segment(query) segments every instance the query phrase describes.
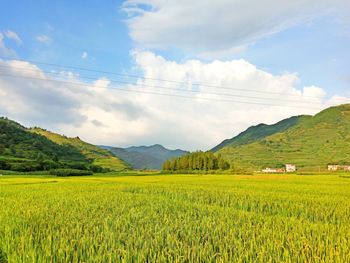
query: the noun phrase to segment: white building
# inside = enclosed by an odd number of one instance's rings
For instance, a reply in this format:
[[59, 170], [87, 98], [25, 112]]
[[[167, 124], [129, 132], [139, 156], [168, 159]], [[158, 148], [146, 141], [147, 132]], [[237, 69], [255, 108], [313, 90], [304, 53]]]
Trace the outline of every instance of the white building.
[[338, 165], [328, 165], [328, 171], [337, 171], [338, 169]]
[[291, 172], [295, 172], [296, 170], [296, 165], [292, 164], [287, 164], [286, 163], [285, 168], [273, 168], [267, 167], [261, 171], [264, 173], [278, 173]]
[[292, 164], [286, 164], [285, 167], [286, 172], [295, 172], [296, 170], [296, 165]]
[[276, 169], [270, 168], [266, 167], [268, 168], [263, 169], [262, 172], [267, 173], [275, 173], [278, 171]]
[[328, 165], [328, 171], [350, 171], [350, 165]]
[[285, 171], [285, 169], [283, 168], [270, 168], [268, 167], [262, 170], [263, 173], [284, 173]]

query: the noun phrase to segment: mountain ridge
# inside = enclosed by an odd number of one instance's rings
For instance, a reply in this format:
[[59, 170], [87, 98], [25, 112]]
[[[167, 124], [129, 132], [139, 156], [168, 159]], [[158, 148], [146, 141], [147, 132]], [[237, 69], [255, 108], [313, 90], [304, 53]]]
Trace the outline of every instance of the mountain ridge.
[[254, 141], [271, 135], [275, 133], [281, 132], [292, 127], [298, 123], [300, 119], [312, 117], [308, 115], [300, 115], [298, 116], [293, 116], [282, 120], [270, 125], [262, 123], [252, 126], [248, 127], [246, 130], [231, 138], [223, 141], [219, 144], [211, 149], [210, 151], [215, 152], [219, 151], [221, 149], [226, 146], [233, 145], [240, 145], [247, 144]]
[[237, 145], [227, 145], [216, 152], [217, 154], [221, 154], [236, 166], [254, 170], [274, 166], [280, 167], [287, 163], [294, 163], [302, 170], [321, 170], [326, 169], [327, 164], [336, 163], [350, 164], [350, 104], [344, 104], [325, 109], [311, 117], [302, 117], [297, 124], [290, 127], [281, 132], [274, 133], [270, 135], [245, 144]]

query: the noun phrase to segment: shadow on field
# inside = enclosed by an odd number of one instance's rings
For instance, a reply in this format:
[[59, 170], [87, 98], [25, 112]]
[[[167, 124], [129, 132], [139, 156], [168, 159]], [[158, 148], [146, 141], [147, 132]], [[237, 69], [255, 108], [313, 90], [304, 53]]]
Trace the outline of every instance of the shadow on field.
[[94, 174], [95, 177], [115, 177], [132, 176], [140, 177], [147, 176], [155, 176], [166, 175], [170, 175], [168, 174], [164, 174], [160, 172], [141, 172], [135, 171], [137, 172], [124, 172], [112, 173]]
[[[12, 183], [6, 185], [34, 185], [47, 184], [58, 183], [58, 181], [50, 181], [46, 182], [37, 182], [21, 183]], [[1, 263], [1, 260], [0, 262]]]

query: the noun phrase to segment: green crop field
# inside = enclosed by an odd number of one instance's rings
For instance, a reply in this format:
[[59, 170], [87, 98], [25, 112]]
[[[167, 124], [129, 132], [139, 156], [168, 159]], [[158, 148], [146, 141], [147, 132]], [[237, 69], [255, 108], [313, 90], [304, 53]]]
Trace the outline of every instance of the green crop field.
[[258, 175], [252, 176], [200, 175], [99, 176], [62, 178], [33, 176], [29, 177], [5, 176], [0, 177], [0, 262], [170, 262], [350, 262], [350, 176], [332, 175]]

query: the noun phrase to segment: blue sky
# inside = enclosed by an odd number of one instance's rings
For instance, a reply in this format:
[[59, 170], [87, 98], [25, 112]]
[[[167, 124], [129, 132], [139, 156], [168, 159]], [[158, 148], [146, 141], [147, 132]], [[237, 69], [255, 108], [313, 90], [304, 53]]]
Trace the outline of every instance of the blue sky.
[[[226, 86], [231, 86], [281, 94], [281, 99], [299, 95], [301, 100], [312, 97], [317, 101], [316, 110], [300, 109], [284, 109], [276, 113], [275, 109], [239, 105], [221, 106], [217, 104], [203, 105], [199, 102], [195, 105], [175, 99], [178, 105], [170, 106], [163, 97], [143, 95], [105, 95], [107, 99], [101, 99], [101, 105], [111, 103], [107, 111], [103, 106], [92, 109], [93, 105], [77, 100], [76, 107], [69, 114], [75, 115], [76, 123], [71, 123], [64, 118], [53, 123], [49, 115], [43, 115], [33, 102], [34, 91], [26, 94], [23, 86], [21, 95], [14, 93], [15, 88], [3, 88], [3, 93], [12, 98], [22, 99], [33, 107], [33, 115], [13, 111], [10, 106], [0, 107], [0, 114], [12, 117], [29, 125], [41, 125], [69, 135], [80, 135], [96, 143], [122, 145], [162, 143], [168, 146], [196, 149], [209, 147], [224, 138], [231, 137], [251, 125], [261, 122], [273, 122], [292, 115], [306, 113], [312, 114], [327, 106], [347, 101], [350, 96], [350, 36], [349, 3], [345, 0], [305, 0], [286, 2], [274, 0], [200, 1], [131, 0], [127, 1], [70, 1], [5, 1], [0, 10], [0, 54], [4, 64], [14, 66], [16, 59], [28, 61], [27, 67], [37, 66], [39, 71], [54, 69], [35, 62], [47, 62], [66, 66], [55, 70], [73, 71], [67, 67], [72, 66], [179, 81], [189, 81]], [[193, 133], [194, 127], [183, 127], [177, 132], [168, 132], [167, 127], [173, 125], [163, 118], [158, 111], [170, 116], [174, 111], [188, 108], [185, 114], [195, 119], [198, 113], [207, 115], [208, 123], [217, 128], [209, 131], [207, 137], [198, 137], [202, 129]], [[107, 87], [113, 87], [112, 75], [88, 72], [88, 75]], [[104, 134], [96, 138], [96, 132], [84, 132], [91, 123], [101, 123], [98, 130]], [[164, 128], [157, 134], [151, 134], [146, 130], [153, 125]], [[141, 77], [131, 88], [140, 89], [147, 83]], [[180, 123], [185, 121], [183, 114], [173, 118]], [[183, 142], [176, 138], [192, 132]], [[43, 104], [53, 104], [41, 94]], [[122, 116], [137, 116], [141, 117], [124, 120]], [[136, 128], [141, 132], [131, 135], [129, 131]], [[216, 116], [225, 114], [219, 122]], [[178, 86], [172, 91], [179, 94]], [[68, 101], [72, 100], [76, 93], [70, 96]], [[139, 99], [138, 106], [132, 104]], [[42, 89], [49, 88], [41, 83]], [[77, 81], [85, 81], [76, 76]], [[7, 80], [7, 85], [15, 85]], [[157, 85], [169, 85], [163, 82]], [[206, 91], [204, 86], [199, 91]], [[184, 147], [192, 142], [192, 146]]]
[[[125, 16], [120, 9], [121, 2], [115, 1], [105, 1], [103, 5], [96, 1], [86, 1], [32, 1], [30, 5], [27, 1], [6, 1], [6, 8], [2, 8], [0, 12], [0, 24], [2, 30], [10, 30], [15, 32], [21, 37], [23, 44], [15, 47], [19, 58], [43, 61], [48, 61], [65, 65], [73, 65], [118, 71], [126, 70], [131, 66], [129, 52], [132, 47], [132, 43], [128, 35], [128, 32], [124, 22]], [[45, 35], [51, 39], [50, 43], [46, 44], [35, 40], [36, 36]], [[88, 59], [84, 60], [80, 58], [83, 52], [88, 52]], [[8, 42], [11, 47], [16, 44]]]
[[[0, 13], [0, 29], [15, 31], [24, 42], [19, 46], [9, 40], [8, 45], [16, 49], [19, 58], [69, 65], [80, 66], [105, 70], [123, 72], [128, 72], [134, 63], [128, 53], [136, 46], [129, 35], [126, 23], [127, 17], [126, 13], [122, 11], [123, 1], [104, 1], [102, 5], [99, 1], [31, 1], [30, 5], [27, 1], [4, 1]], [[335, 92], [344, 95], [348, 92], [350, 71], [350, 36], [349, 23], [342, 23], [335, 18], [326, 16], [318, 18], [306, 25], [302, 24], [287, 29], [283, 31], [250, 44], [245, 51], [225, 57], [222, 59], [243, 58], [254, 64], [276, 74], [286, 71], [299, 73], [302, 85], [317, 85], [324, 88], [331, 95]], [[191, 58], [196, 58], [195, 54], [175, 49], [155, 50], [166, 58], [179, 61]], [[48, 45], [35, 40], [35, 37], [44, 35], [52, 39]], [[83, 51], [88, 53], [87, 59], [81, 59]]]

